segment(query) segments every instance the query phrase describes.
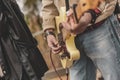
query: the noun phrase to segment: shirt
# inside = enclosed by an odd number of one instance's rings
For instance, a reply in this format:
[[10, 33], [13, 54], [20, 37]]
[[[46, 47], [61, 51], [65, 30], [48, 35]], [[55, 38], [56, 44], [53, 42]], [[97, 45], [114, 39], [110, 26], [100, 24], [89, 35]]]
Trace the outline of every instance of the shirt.
[[[55, 29], [55, 17], [59, 15], [60, 9], [60, 8], [65, 6], [65, 0], [42, 0], [42, 12], [43, 26], [43, 30], [45, 30], [51, 28]], [[96, 23], [107, 18], [108, 17], [113, 14], [117, 0], [105, 0], [105, 1], [101, 3], [98, 7], [98, 8], [101, 12], [101, 15], [97, 17], [96, 21], [94, 22]], [[80, 1], [78, 0], [69, 0], [70, 6], [74, 5], [72, 4], [76, 4]]]

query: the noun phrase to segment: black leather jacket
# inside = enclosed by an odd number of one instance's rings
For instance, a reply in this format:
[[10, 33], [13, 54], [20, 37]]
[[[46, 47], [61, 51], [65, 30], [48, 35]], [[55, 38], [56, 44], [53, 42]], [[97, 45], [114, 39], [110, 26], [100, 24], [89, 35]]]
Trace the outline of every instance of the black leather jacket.
[[[5, 75], [3, 80], [37, 80], [41, 78], [48, 69], [48, 68], [40, 52], [37, 47], [37, 41], [33, 38], [31, 33], [24, 19], [24, 17], [19, 8], [15, 0], [0, 0], [0, 55], [0, 59], [5, 60], [0, 62], [0, 65], [4, 64], [6, 71], [8, 72]], [[4, 63], [1, 63], [2, 62]]]

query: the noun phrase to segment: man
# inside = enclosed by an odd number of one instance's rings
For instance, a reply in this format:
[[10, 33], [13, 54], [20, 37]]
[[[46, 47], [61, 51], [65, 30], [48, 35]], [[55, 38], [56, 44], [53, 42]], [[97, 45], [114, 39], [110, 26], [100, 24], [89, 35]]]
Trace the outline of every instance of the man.
[[[85, 11], [79, 20], [77, 24], [75, 22], [73, 18], [73, 10], [70, 9], [67, 14], [67, 21], [63, 22], [62, 23], [63, 27], [68, 31], [72, 33], [77, 35], [75, 39], [76, 47], [80, 50], [80, 54], [81, 56], [79, 60], [75, 61], [71, 68], [70, 69], [70, 80], [95, 80], [95, 69], [94, 64], [101, 72], [104, 79], [105, 80], [119, 80], [120, 78], [120, 68], [119, 70], [120, 64], [120, 42], [120, 38], [119, 34], [120, 30], [119, 23], [117, 19], [114, 15], [115, 6], [117, 1], [118, 0], [106, 0], [102, 2], [101, 3], [96, 9], [92, 10]], [[60, 7], [65, 6], [65, 0], [44, 0], [42, 1], [43, 5], [42, 13], [43, 17], [43, 25], [44, 31], [47, 36], [46, 37], [48, 44], [48, 45], [52, 50], [53, 53], [56, 54], [60, 52], [61, 51], [61, 47], [58, 43], [54, 35], [55, 27], [55, 22], [54, 18], [59, 14]], [[79, 0], [68, 0], [70, 1], [70, 5], [72, 5], [79, 2]]]
[[24, 17], [19, 8], [15, 0], [0, 0], [0, 80], [41, 80], [41, 78], [48, 69], [48, 68], [40, 52], [37, 47], [37, 43], [35, 39], [33, 38], [31, 33], [24, 19]]

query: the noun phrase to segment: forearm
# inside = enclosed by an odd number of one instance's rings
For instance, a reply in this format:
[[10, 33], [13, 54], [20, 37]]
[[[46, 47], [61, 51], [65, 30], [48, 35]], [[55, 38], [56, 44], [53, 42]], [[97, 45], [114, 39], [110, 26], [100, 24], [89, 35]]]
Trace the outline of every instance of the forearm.
[[89, 23], [90, 25], [92, 18], [92, 17], [90, 13], [88, 12], [84, 13], [84, 14], [80, 19], [78, 24], [75, 25], [77, 26], [72, 26], [72, 33], [77, 34], [82, 33], [85, 29], [85, 27], [86, 29]]
[[[90, 24], [97, 23], [97, 22], [101, 21], [112, 15], [114, 13], [115, 7], [116, 6], [117, 0], [105, 0], [105, 1], [103, 0], [103, 1], [101, 0], [101, 2], [99, 5], [96, 9], [92, 11], [94, 14], [91, 14], [92, 17], [92, 20]], [[83, 21], [81, 20], [83, 23], [84, 21], [88, 21], [87, 19], [83, 19]], [[97, 13], [96, 10], [97, 10]], [[84, 22], [87, 23], [87, 22]], [[93, 11], [94, 11], [94, 12]], [[91, 13], [91, 12], [90, 12]]]
[[43, 3], [42, 8], [42, 14], [43, 18], [42, 16], [43, 20], [43, 26], [42, 24], [43, 28], [44, 31], [50, 29], [55, 29], [55, 18], [54, 20], [55, 16], [59, 15], [58, 14], [58, 11], [55, 5], [54, 4], [54, 0], [42, 0], [42, 5]]

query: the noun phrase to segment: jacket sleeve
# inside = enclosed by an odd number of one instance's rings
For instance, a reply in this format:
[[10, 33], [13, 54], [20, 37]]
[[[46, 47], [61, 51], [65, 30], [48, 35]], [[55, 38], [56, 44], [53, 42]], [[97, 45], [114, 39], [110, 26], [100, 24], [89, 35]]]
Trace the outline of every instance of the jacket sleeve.
[[45, 30], [51, 28], [55, 29], [55, 16], [58, 16], [58, 11], [54, 3], [54, 0], [42, 0], [42, 14], [43, 22], [42, 27], [43, 25], [43, 30]]
[[4, 13], [4, 9], [3, 11], [4, 8], [2, 4], [0, 4], [0, 37], [7, 34], [5, 33], [8, 33], [8, 29], [7, 18], [5, 14]]
[[106, 0], [104, 1], [100, 4], [98, 8], [101, 12], [101, 15], [97, 18], [96, 22], [98, 22], [104, 19], [105, 19], [113, 14], [114, 12], [117, 1], [118, 0]]

